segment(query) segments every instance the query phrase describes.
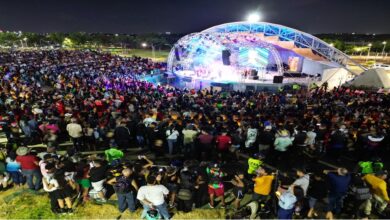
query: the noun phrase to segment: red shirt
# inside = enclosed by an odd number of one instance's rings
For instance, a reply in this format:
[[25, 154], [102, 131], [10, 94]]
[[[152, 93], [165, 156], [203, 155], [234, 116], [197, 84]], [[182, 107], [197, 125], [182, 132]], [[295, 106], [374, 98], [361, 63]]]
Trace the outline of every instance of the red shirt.
[[221, 136], [218, 136], [216, 140], [217, 144], [217, 149], [223, 151], [228, 150], [228, 149], [230, 146], [232, 142], [232, 141], [231, 137], [223, 135], [219, 135]]
[[36, 156], [32, 155], [26, 155], [24, 156], [18, 156], [16, 157], [16, 161], [20, 163], [21, 165], [22, 170], [34, 170], [39, 168], [39, 166], [33, 162], [37, 162], [38, 164], [38, 158]]

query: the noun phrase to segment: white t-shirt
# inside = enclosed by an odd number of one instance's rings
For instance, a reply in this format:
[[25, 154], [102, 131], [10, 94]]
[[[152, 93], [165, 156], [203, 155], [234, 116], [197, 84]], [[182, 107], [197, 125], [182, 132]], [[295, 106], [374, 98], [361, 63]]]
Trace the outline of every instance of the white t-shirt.
[[145, 199], [149, 201], [155, 206], [161, 205], [165, 202], [164, 195], [168, 195], [169, 193], [169, 191], [165, 186], [161, 185], [147, 185], [139, 188], [137, 195], [137, 199], [141, 201]]
[[167, 139], [170, 140], [176, 140], [178, 138], [179, 134], [180, 133], [176, 130], [173, 130], [172, 132], [169, 130], [166, 131]]
[[249, 128], [247, 132], [247, 141], [252, 141], [252, 142], [256, 141], [257, 133], [258, 132], [257, 129], [253, 128]]
[[51, 185], [55, 186], [50, 189], [49, 190], [45, 184], [43, 184], [43, 189], [47, 192], [52, 192], [58, 189], [59, 187], [58, 181], [52, 177], [48, 176], [44, 176], [43, 178], [45, 178], [50, 186]]
[[82, 128], [80, 124], [75, 123], [71, 123], [67, 125], [66, 130], [67, 130], [70, 137], [74, 138], [78, 138], [82, 136]]
[[4, 186], [8, 181], [10, 179], [10, 175], [6, 172], [5, 171], [4, 176], [1, 180], [0, 178], [0, 185]]
[[[308, 189], [310, 181], [310, 175], [306, 174], [305, 175], [295, 180], [293, 184], [294, 185], [302, 187], [302, 188], [304, 192], [304, 196], [306, 196]], [[290, 187], [291, 189], [290, 190], [292, 191], [292, 188]]]

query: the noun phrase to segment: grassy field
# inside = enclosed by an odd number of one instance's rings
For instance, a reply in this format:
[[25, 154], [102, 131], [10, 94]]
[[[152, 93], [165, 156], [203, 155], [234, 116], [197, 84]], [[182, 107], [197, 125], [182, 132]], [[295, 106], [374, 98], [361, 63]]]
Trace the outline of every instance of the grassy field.
[[107, 51], [117, 55], [123, 56], [127, 57], [136, 56], [153, 59], [153, 60], [161, 62], [165, 62], [167, 60], [169, 53], [169, 51], [165, 50], [155, 50], [155, 55], [153, 58], [153, 54], [151, 49], [128, 49], [114, 48], [110, 48], [108, 49], [104, 49], [104, 51]]
[[[48, 194], [44, 192], [34, 192], [24, 189], [9, 189], [11, 190], [4, 191], [0, 193], [0, 219], [115, 219], [119, 214], [116, 203], [116, 199], [114, 195], [109, 203], [101, 205], [90, 202], [84, 205], [78, 205], [75, 210], [74, 214], [70, 215], [56, 215], [51, 212]], [[225, 211], [222, 209], [198, 209], [189, 213], [175, 212], [173, 219], [225, 219]], [[127, 211], [122, 215], [121, 219], [140, 219], [142, 209], [138, 209], [134, 214]]]

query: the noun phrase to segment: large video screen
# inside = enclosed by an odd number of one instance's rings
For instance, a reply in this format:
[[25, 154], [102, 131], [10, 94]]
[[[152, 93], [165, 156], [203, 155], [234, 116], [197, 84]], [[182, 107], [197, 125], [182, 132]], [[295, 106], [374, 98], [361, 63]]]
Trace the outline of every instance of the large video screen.
[[238, 62], [241, 67], [256, 68], [254, 69], [261, 68], [265, 68], [267, 65], [269, 61], [269, 52], [270, 51], [265, 48], [254, 48], [240, 47], [239, 50], [238, 58]]

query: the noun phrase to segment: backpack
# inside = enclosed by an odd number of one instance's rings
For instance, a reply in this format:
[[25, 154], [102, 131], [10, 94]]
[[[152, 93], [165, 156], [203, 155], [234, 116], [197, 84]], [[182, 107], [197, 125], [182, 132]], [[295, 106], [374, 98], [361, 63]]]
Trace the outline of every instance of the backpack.
[[370, 190], [370, 188], [364, 185], [364, 186], [352, 187], [353, 195], [355, 199], [360, 201], [370, 199], [372, 196]]
[[146, 212], [146, 219], [149, 220], [157, 220], [161, 218], [161, 216], [158, 211], [158, 210], [153, 209]]
[[182, 200], [186, 201], [191, 200], [192, 196], [192, 194], [191, 190], [183, 188], [179, 190], [178, 193], [177, 197], [181, 200]]
[[129, 179], [122, 176], [118, 178], [113, 188], [114, 188], [115, 192], [120, 194], [124, 194], [130, 192], [131, 183]]

